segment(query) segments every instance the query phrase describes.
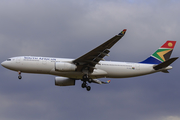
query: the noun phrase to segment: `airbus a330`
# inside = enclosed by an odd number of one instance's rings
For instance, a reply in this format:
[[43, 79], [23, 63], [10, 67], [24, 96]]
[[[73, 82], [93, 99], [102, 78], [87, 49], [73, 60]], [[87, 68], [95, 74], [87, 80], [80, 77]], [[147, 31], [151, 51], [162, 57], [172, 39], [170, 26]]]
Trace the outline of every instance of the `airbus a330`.
[[19, 72], [18, 79], [22, 79], [21, 73], [26, 73], [47, 74], [54, 75], [60, 77], [55, 77], [55, 85], [60, 86], [68, 86], [75, 85], [75, 80], [81, 80], [82, 82], [81, 88], [87, 88], [87, 92], [91, 90], [91, 87], [87, 83], [108, 84], [111, 80], [104, 82], [98, 79], [101, 78], [123, 78], [140, 76], [154, 73], [159, 72], [169, 73], [168, 70], [172, 69], [172, 66], [168, 66], [175, 61], [179, 57], [170, 58], [172, 52], [177, 41], [167, 41], [155, 52], [149, 57], [143, 61], [138, 63], [126, 62], [105, 61], [104, 58], [105, 56], [109, 56], [110, 48], [122, 38], [126, 32], [126, 28], [124, 30], [99, 46], [87, 53], [78, 58], [74, 59], [58, 58], [45, 57], [29, 56], [21, 56], [9, 58], [5, 61], [1, 63], [2, 66], [8, 69]]

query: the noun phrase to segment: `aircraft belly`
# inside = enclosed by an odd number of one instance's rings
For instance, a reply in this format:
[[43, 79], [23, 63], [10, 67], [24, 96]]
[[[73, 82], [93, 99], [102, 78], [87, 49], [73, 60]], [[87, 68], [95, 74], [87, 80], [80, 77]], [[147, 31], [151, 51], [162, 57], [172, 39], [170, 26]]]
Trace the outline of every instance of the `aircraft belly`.
[[[59, 76], [71, 78], [78, 79], [82, 79], [82, 77], [84, 74], [85, 73], [75, 71], [73, 72], [63, 72], [55, 71], [53, 68], [50, 73], [50, 74]], [[89, 74], [89, 77], [94, 79], [95, 78], [99, 78], [106, 77], [107, 73], [107, 72], [104, 71], [99, 69], [95, 69], [97, 70], [94, 70], [94, 72]]]
[[53, 75], [65, 77], [76, 79], [82, 79], [83, 73], [81, 72], [61, 72], [55, 71], [53, 68], [50, 72], [51, 75]]

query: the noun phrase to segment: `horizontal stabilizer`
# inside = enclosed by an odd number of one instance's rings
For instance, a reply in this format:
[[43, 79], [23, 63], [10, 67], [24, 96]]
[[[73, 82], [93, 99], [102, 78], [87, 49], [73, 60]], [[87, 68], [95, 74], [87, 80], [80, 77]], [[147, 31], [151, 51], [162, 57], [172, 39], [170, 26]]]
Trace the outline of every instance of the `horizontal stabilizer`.
[[168, 66], [176, 60], [179, 58], [177, 57], [173, 58], [170, 58], [172, 59], [166, 60], [166, 61], [159, 64], [153, 67], [156, 71], [157, 70], [168, 67]]
[[93, 79], [92, 82], [99, 84], [109, 84], [111, 80], [109, 80], [105, 82], [101, 81], [97, 79]]
[[166, 73], [170, 73], [169, 72], [168, 70], [164, 70], [160, 72]]

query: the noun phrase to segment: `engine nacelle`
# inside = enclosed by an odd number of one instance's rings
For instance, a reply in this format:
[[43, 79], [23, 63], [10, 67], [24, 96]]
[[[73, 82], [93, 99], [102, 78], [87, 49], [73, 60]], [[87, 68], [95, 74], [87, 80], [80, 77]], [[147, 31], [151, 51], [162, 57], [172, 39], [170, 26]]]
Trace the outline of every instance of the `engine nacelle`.
[[63, 77], [55, 77], [55, 85], [58, 86], [70, 86], [75, 85], [75, 80], [69, 78]]
[[56, 62], [55, 65], [55, 69], [56, 71], [65, 72], [75, 71], [77, 67], [76, 65], [70, 63], [60, 62]]

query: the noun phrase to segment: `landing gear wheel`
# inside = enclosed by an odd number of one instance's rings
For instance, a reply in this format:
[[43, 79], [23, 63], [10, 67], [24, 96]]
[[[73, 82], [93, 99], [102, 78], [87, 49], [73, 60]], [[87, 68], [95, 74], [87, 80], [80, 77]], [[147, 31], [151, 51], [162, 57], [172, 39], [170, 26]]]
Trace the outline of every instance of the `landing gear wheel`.
[[87, 91], [90, 91], [92, 89], [90, 88], [92, 87], [88, 86], [86, 87]]
[[81, 87], [84, 88], [86, 87], [86, 83], [82, 83]]
[[22, 76], [18, 76], [19, 79], [22, 79]]
[[87, 82], [91, 83], [92, 81], [92, 79], [90, 78], [88, 78], [88, 74], [84, 74], [82, 77], [82, 80], [83, 82], [81, 86], [82, 88], [86, 88], [87, 91], [90, 91], [91, 89], [90, 85], [89, 87], [87, 83]]
[[92, 81], [91, 77], [90, 79], [89, 77], [88, 82], [91, 83]]
[[87, 79], [88, 77], [88, 75], [86, 73], [84, 76], [83, 74], [83, 79]]

